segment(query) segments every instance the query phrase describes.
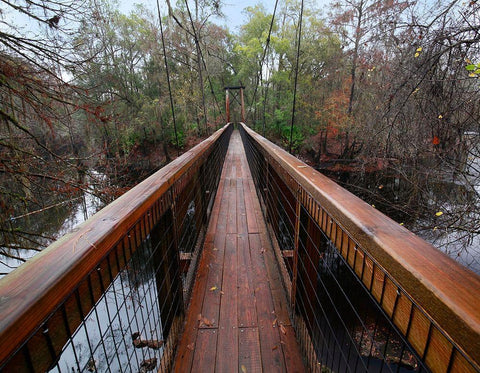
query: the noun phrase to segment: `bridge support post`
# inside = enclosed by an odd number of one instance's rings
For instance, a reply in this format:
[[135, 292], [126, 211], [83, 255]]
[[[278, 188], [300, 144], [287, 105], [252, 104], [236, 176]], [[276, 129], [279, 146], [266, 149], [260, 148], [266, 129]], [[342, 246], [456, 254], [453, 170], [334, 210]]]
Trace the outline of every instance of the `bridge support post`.
[[151, 237], [153, 252], [153, 259], [155, 274], [157, 293], [163, 332], [164, 337], [168, 335], [174, 323], [176, 317], [182, 315], [184, 311], [183, 296], [183, 288], [182, 284], [180, 263], [175, 218], [174, 205], [172, 205], [164, 214], [157, 225], [152, 230]]
[[231, 120], [230, 111], [230, 92], [231, 90], [240, 91], [240, 103], [238, 97], [238, 93], [233, 94], [232, 97], [235, 100], [241, 105], [241, 122], [245, 122], [244, 96], [243, 91], [245, 87], [243, 86], [226, 86], [228, 87], [224, 87], [224, 88], [226, 92], [226, 112], [227, 122], [228, 124]]
[[244, 89], [242, 86], [240, 89], [241, 108], [241, 119], [244, 124], [245, 122], [245, 116], [244, 99]]
[[227, 123], [231, 122], [230, 121], [230, 109], [229, 94], [229, 90], [230, 89], [226, 88], [226, 115]]

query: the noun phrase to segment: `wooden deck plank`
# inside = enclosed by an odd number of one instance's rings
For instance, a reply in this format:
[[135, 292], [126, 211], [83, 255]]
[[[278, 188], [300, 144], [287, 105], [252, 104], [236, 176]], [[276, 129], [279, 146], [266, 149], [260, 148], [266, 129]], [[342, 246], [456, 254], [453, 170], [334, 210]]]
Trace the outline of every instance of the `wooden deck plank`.
[[[258, 200], [254, 187], [252, 189], [253, 182], [246, 179], [244, 185], [245, 197], [245, 201], [247, 217], [248, 231], [250, 233], [258, 233], [259, 229], [253, 203], [253, 200], [256, 199]], [[248, 163], [246, 166], [248, 167]]]
[[252, 278], [251, 265], [252, 267], [248, 239], [248, 234], [239, 234], [237, 239], [238, 247], [237, 253], [238, 257], [238, 296], [241, 301], [238, 308], [238, 321], [239, 327], [251, 327], [258, 326], [257, 322], [256, 303], [254, 289], [254, 284]]
[[262, 372], [261, 352], [260, 348], [259, 331], [257, 327], [253, 327], [251, 328], [241, 328], [239, 334], [239, 371], [243, 373], [248, 372]]
[[239, 134], [235, 131], [232, 136], [215, 201], [203, 251], [201, 256], [190, 306], [187, 312], [185, 330], [181, 338], [175, 362], [175, 372], [207, 371], [226, 372], [260, 372], [305, 371], [297, 342], [288, 316], [287, 301], [278, 271], [275, 256], [269, 240]]
[[238, 179], [236, 184], [237, 200], [237, 233], [241, 234], [243, 233], [247, 233], [248, 229], [247, 214], [245, 200], [245, 192], [242, 179]]
[[226, 239], [223, 281], [221, 290], [219, 290], [221, 297], [220, 317], [218, 327], [218, 338], [217, 351], [216, 370], [219, 372], [233, 372], [237, 371], [238, 365], [238, 351], [239, 347], [238, 342], [237, 311], [237, 301], [243, 301], [237, 297], [237, 249], [237, 238], [236, 234], [228, 234]]
[[284, 326], [285, 335], [282, 331], [281, 334], [281, 341], [285, 362], [286, 371], [290, 373], [297, 373], [304, 372], [303, 363], [301, 355], [300, 349], [295, 336], [295, 332], [292, 326]]
[[237, 196], [236, 187], [237, 179], [227, 179], [226, 182], [229, 182], [228, 192], [229, 206], [227, 218], [227, 233], [237, 233], [237, 202], [236, 204]]
[[191, 371], [206, 373], [211, 372], [215, 372], [215, 363], [217, 355], [215, 347], [217, 343], [218, 334], [216, 329], [203, 329], [198, 331], [197, 343], [195, 349], [193, 364]]
[[255, 280], [255, 295], [257, 310], [257, 314], [261, 349], [262, 367], [265, 372], [274, 372], [283, 371], [284, 361], [280, 340], [279, 329], [275, 313], [271, 291], [267, 276], [265, 265], [263, 261], [263, 248], [259, 234], [249, 234], [250, 249], [252, 260], [252, 268]]
[[206, 328], [216, 328], [218, 325], [220, 310], [221, 295], [220, 290], [222, 285], [226, 234], [224, 233], [217, 233], [215, 237], [213, 247], [205, 253], [205, 256], [209, 258], [210, 263], [208, 264], [209, 269], [205, 288], [203, 306], [201, 312], [201, 316], [206, 319], [201, 323], [201, 327]]

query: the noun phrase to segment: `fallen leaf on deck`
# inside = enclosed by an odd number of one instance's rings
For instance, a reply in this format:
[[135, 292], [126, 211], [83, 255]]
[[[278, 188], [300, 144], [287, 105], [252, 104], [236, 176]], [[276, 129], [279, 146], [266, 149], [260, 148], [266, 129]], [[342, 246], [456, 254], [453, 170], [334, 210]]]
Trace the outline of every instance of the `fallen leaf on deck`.
[[247, 371], [246, 367], [243, 365], [241, 365], [241, 369], [242, 373], [246, 373]]
[[224, 292], [222, 291], [219, 292], [221, 293], [219, 294], [224, 295]]
[[435, 212], [437, 213], [434, 215], [439, 216], [443, 215], [443, 212], [441, 211], [437, 211], [439, 212]]
[[213, 326], [214, 321], [213, 320], [211, 321], [204, 317], [203, 316], [202, 321], [205, 326]]
[[214, 251], [218, 251], [218, 248], [214, 247], [213, 250]]
[[272, 349], [272, 351], [276, 350], [278, 347], [276, 344]]
[[214, 291], [217, 290], [217, 286], [214, 286], [210, 288], [210, 291]]
[[280, 329], [283, 334], [286, 335], [286, 330], [284, 326], [282, 325], [284, 324], [280, 324]]
[[277, 317], [272, 323], [272, 327], [275, 327], [277, 323]]

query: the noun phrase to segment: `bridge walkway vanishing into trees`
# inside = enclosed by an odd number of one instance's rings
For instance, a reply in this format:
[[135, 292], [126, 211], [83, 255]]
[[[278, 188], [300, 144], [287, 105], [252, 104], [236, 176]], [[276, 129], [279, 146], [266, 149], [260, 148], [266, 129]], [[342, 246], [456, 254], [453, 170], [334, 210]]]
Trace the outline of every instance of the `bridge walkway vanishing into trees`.
[[214, 367], [217, 372], [232, 372], [241, 368], [249, 372], [304, 371], [300, 352], [288, 314], [287, 301], [277, 266], [274, 252], [269, 239], [239, 133], [235, 131], [232, 135], [214, 205], [193, 291], [194, 297], [191, 302], [186, 320], [185, 331], [181, 340], [175, 366], [176, 371], [208, 371]]
[[191, 150], [167, 165], [0, 281], [0, 372], [146, 372], [150, 371], [207, 372], [304, 372], [480, 372], [480, 278], [378, 211], [244, 125], [228, 124]]

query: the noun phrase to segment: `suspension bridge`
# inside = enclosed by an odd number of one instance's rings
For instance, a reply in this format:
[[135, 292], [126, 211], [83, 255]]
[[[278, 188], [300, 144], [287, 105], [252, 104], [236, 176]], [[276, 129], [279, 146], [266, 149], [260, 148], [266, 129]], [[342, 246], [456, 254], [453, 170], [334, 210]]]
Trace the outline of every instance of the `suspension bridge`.
[[216, 372], [358, 372], [480, 372], [480, 278], [389, 218], [244, 125], [230, 123], [156, 173], [0, 281], [0, 370], [6, 372], [134, 372], [139, 371]]

